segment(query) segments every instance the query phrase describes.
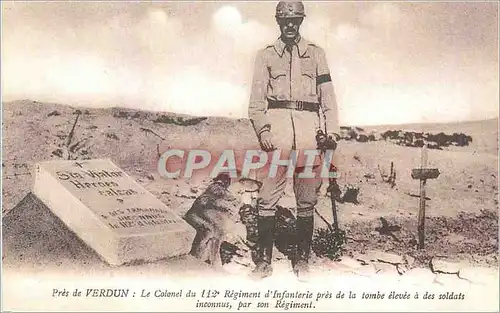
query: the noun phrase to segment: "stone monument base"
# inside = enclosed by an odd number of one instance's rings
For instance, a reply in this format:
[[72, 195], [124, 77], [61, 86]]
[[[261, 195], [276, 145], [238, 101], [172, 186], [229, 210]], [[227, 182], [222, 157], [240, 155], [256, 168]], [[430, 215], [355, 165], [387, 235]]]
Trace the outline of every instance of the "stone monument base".
[[152, 194], [145, 189], [109, 160], [88, 160], [86, 161], [53, 161], [40, 163], [35, 166], [35, 180], [33, 192], [67, 227], [111, 265], [119, 265], [139, 261], [150, 261], [187, 254], [195, 235], [195, 230]]

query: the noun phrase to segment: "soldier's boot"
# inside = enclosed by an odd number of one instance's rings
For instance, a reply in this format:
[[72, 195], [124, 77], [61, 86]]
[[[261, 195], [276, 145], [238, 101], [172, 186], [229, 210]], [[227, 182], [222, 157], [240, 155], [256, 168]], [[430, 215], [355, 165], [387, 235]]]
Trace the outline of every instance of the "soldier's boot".
[[271, 275], [273, 271], [272, 266], [272, 254], [274, 243], [275, 233], [275, 229], [276, 221], [275, 216], [259, 216], [258, 225], [257, 258], [257, 263], [255, 268], [251, 274], [252, 279], [262, 279]]
[[308, 281], [310, 272], [309, 269], [309, 260], [314, 227], [314, 220], [313, 216], [309, 216], [305, 217], [298, 216], [296, 221], [297, 231], [297, 247], [295, 259], [293, 266], [294, 273], [295, 273], [300, 281]]

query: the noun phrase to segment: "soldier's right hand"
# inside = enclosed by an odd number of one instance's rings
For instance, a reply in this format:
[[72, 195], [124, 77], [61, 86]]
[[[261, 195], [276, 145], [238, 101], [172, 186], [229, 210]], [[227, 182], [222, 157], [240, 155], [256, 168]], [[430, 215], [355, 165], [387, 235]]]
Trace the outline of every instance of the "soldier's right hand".
[[272, 133], [269, 131], [263, 131], [260, 135], [260, 144], [263, 151], [268, 152], [276, 149], [274, 148], [272, 137], [273, 139]]

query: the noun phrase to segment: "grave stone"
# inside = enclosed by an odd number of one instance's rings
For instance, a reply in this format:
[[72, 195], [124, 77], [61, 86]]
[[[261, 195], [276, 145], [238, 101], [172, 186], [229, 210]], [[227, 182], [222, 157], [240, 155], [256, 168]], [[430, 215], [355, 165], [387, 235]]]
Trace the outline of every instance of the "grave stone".
[[33, 191], [63, 223], [111, 265], [120, 265], [137, 261], [152, 261], [187, 254], [196, 233], [194, 229], [152, 194], [136, 182], [111, 161], [107, 159], [97, 159], [81, 161], [51, 161], [38, 163], [35, 167], [35, 181]]

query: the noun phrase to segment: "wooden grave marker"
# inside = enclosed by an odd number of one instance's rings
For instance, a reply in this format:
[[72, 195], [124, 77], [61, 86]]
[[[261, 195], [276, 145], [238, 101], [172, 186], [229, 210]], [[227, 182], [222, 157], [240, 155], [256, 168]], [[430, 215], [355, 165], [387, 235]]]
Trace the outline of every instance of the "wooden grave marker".
[[420, 168], [413, 169], [411, 174], [411, 178], [420, 180], [420, 205], [418, 215], [418, 249], [424, 249], [425, 231], [425, 212], [426, 190], [425, 190], [427, 179], [436, 179], [440, 174], [439, 170], [435, 168], [427, 168], [427, 150], [426, 146], [423, 146], [421, 154], [421, 164]]

